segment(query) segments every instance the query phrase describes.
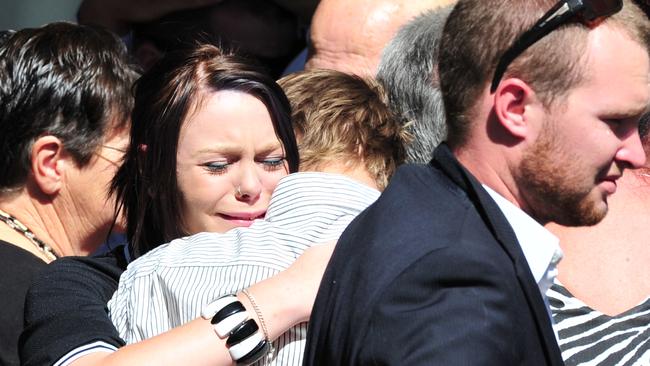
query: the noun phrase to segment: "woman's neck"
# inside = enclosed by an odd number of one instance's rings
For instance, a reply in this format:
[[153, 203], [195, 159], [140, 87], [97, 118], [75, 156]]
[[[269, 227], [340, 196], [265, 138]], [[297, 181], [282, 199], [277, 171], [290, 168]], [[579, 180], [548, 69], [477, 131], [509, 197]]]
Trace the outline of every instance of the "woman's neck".
[[[0, 222], [2, 229], [0, 238], [36, 254], [40, 258], [50, 261], [56, 257], [47, 253], [48, 249], [42, 249], [38, 246], [48, 247], [57, 256], [74, 255], [69, 237], [52, 202], [30, 197], [22, 191], [9, 197], [1, 197], [0, 202], [0, 210], [11, 216], [15, 223]], [[30, 239], [30, 232], [36, 240]]]

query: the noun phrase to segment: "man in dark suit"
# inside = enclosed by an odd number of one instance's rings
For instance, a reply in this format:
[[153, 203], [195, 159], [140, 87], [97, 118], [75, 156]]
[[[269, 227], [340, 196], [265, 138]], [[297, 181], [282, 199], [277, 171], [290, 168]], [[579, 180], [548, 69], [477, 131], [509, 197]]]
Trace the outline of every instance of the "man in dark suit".
[[515, 0], [460, 0], [450, 15], [441, 39], [439, 73], [448, 127], [447, 143], [438, 147], [430, 164], [407, 166], [399, 170], [380, 199], [353, 222], [341, 237], [326, 271], [313, 309], [304, 365], [563, 365], [543, 293], [555, 277], [555, 266], [561, 256], [557, 239], [540, 225], [552, 221], [567, 225], [594, 225], [607, 213], [607, 197], [616, 191], [616, 180], [625, 168], [641, 166], [645, 160], [638, 133], [638, 121], [650, 100], [648, 44], [650, 25], [639, 9], [625, 1], [622, 10], [618, 1], [563, 2]]

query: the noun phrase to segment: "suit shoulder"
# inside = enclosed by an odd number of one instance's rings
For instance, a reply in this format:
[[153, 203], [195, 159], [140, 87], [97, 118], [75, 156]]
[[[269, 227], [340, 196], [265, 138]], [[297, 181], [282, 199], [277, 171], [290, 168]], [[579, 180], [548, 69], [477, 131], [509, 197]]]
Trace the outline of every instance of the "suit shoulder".
[[428, 219], [442, 215], [450, 215], [467, 210], [473, 205], [465, 192], [455, 184], [441, 171], [429, 165], [417, 164], [409, 164], [399, 168], [387, 187], [372, 207], [377, 211], [392, 213], [383, 216], [386, 220], [396, 218], [395, 213], [408, 217], [413, 216], [427, 216]]

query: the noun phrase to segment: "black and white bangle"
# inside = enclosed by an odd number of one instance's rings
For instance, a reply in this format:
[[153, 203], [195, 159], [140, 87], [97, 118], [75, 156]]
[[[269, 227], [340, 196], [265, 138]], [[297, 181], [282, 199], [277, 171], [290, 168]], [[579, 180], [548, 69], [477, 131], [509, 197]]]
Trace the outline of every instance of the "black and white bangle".
[[253, 354], [257, 353], [257, 351], [262, 345], [268, 343], [261, 332], [257, 331], [248, 337], [242, 339], [239, 343], [231, 344], [229, 348], [229, 352], [233, 360], [237, 361], [238, 363], [243, 359], [249, 359]]
[[226, 295], [205, 306], [201, 313], [202, 317], [207, 320], [210, 320], [217, 335], [222, 339], [230, 335], [233, 330], [248, 319], [248, 314], [240, 301], [233, 295]]
[[271, 347], [271, 342], [264, 339], [253, 348], [249, 353], [242, 357], [236, 360], [237, 366], [247, 366], [252, 364], [258, 361], [268, 354]]
[[239, 365], [249, 365], [257, 361], [270, 352], [271, 348], [271, 343], [260, 329], [258, 325], [254, 319], [249, 319], [248, 313], [242, 304], [235, 295], [226, 295], [205, 306], [201, 313], [202, 318], [210, 320], [218, 336], [223, 339], [227, 337], [226, 344], [232, 359]]
[[253, 318], [248, 320], [240, 324], [237, 328], [233, 330], [231, 334], [228, 338], [226, 342], [226, 346], [229, 347], [233, 346], [254, 335], [259, 329], [259, 327]]

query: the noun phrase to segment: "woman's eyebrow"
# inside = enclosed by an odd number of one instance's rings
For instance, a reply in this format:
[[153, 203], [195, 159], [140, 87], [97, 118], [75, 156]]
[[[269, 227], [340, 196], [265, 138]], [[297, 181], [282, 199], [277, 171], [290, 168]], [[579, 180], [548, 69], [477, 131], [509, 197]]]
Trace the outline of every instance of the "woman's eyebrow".
[[237, 145], [233, 144], [221, 143], [216, 143], [212, 145], [201, 149], [197, 150], [194, 155], [199, 155], [216, 153], [225, 154], [230, 154], [237, 153], [241, 151], [241, 147]]

